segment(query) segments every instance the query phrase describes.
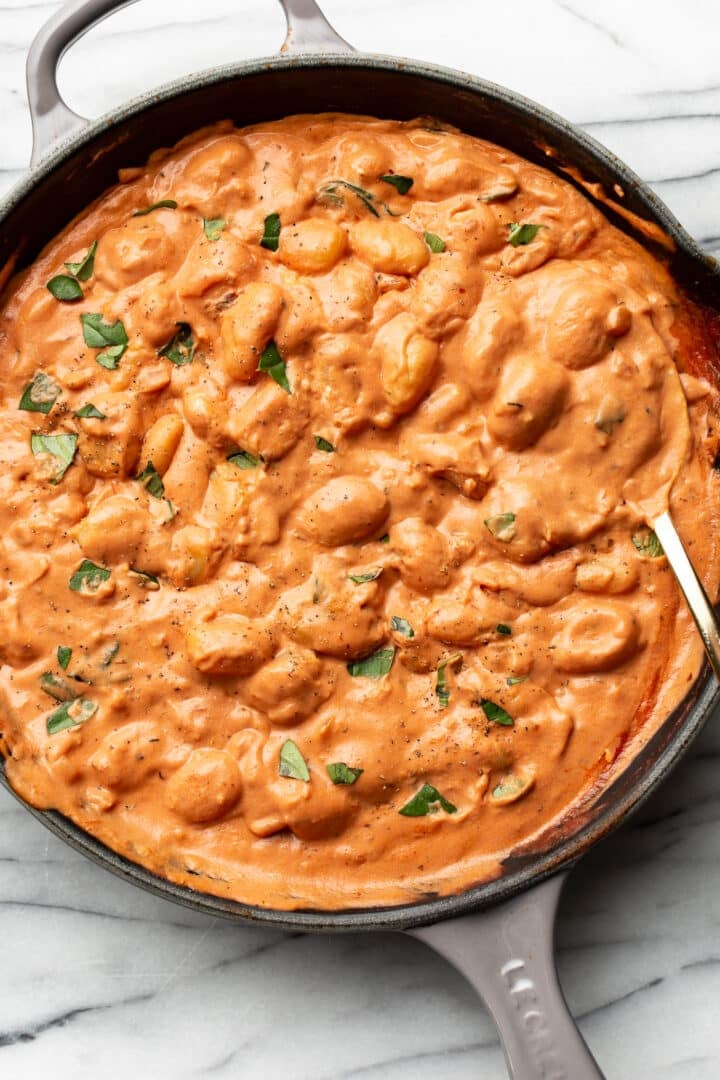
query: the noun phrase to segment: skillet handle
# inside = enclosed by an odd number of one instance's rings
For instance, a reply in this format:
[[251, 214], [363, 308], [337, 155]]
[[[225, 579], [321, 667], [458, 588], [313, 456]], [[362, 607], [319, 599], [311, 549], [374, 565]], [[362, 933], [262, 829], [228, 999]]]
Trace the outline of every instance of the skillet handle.
[[[66, 50], [93, 26], [114, 12], [137, 0], [68, 0], [58, 12], [42, 26], [30, 47], [26, 65], [26, 79], [33, 134], [31, 165], [35, 165], [59, 140], [84, 126], [88, 121], [68, 107], [61, 97], [57, 83], [57, 68]], [[314, 0], [280, 0], [287, 22], [287, 35], [281, 51], [293, 53], [345, 53], [355, 51], [331, 26]]]
[[557, 907], [567, 874], [559, 874], [547, 880], [528, 892], [483, 912], [408, 931], [444, 957], [464, 975], [479, 993], [497, 1025], [503, 1045], [510, 1077], [516, 1080], [603, 1080], [603, 1076], [568, 1011], [557, 976], [554, 954], [554, 926]]

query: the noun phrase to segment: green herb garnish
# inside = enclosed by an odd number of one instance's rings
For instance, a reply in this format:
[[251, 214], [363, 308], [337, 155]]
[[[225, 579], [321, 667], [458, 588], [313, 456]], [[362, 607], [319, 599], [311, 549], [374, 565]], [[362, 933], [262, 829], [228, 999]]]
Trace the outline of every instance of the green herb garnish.
[[275, 342], [271, 341], [262, 353], [257, 371], [267, 372], [274, 381], [284, 390], [289, 394], [292, 393], [287, 376], [285, 362], [282, 358]]
[[362, 768], [349, 767], [345, 762], [337, 762], [326, 766], [327, 772], [334, 785], [350, 785], [354, 784], [363, 772]]
[[34, 455], [49, 454], [57, 460], [58, 464], [54, 475], [49, 482], [55, 486], [63, 477], [72, 463], [76, 452], [78, 438], [78, 434], [45, 435], [34, 432], [31, 436], [31, 450]]
[[246, 470], [258, 467], [264, 460], [261, 455], [257, 457], [253, 455], [249, 452], [244, 450], [238, 450], [227, 456], [227, 461], [239, 468], [239, 469]]
[[633, 535], [632, 540], [635, 547], [641, 555], [651, 558], [656, 558], [664, 555], [664, 550], [657, 536], [654, 531], [650, 531]]
[[380, 180], [395, 187], [399, 194], [404, 195], [410, 190], [414, 182], [413, 178], [397, 174], [387, 174], [380, 177]]
[[164, 485], [161, 477], [155, 468], [152, 462], [148, 460], [146, 468], [135, 478], [141, 482], [151, 496], [160, 499], [164, 497]]
[[111, 575], [111, 571], [90, 561], [85, 558], [69, 580], [69, 588], [73, 591], [85, 591], [96, 592], [101, 584], [108, 580]]
[[56, 299], [63, 302], [73, 302], [83, 298], [84, 294], [80, 285], [74, 277], [62, 274], [53, 277], [47, 283], [47, 288]]
[[458, 653], [450, 657], [439, 665], [437, 670], [435, 692], [441, 707], [444, 708], [448, 706], [450, 698], [450, 689], [447, 680], [446, 670], [448, 666], [453, 666], [462, 660], [462, 654]]
[[103, 420], [106, 419], [106, 415], [96, 408], [95, 404], [89, 403], [84, 405], [74, 413], [75, 417], [80, 418], [95, 418]]
[[334, 453], [336, 449], [330, 442], [321, 436], [317, 435], [313, 435], [316, 447], [319, 450], [328, 453]]
[[520, 676], [508, 676], [506, 679], [506, 683], [508, 686], [512, 686], [520, 684], [527, 680], [530, 677], [527, 675]]
[[349, 579], [356, 584], [360, 584], [370, 582], [378, 579], [383, 572], [383, 567], [375, 567], [363, 573], [352, 575], [354, 574], [348, 575]]
[[408, 638], [413, 638], [415, 634], [414, 630], [409, 622], [404, 618], [396, 616], [391, 616], [391, 629]]
[[80, 262], [66, 262], [64, 265], [77, 280], [84, 282], [88, 280], [92, 275], [94, 271], [94, 261], [97, 248], [97, 241], [94, 241], [86, 254]]
[[101, 669], [107, 669], [112, 663], [119, 651], [120, 647], [120, 642], [115, 640], [108, 648], [100, 665]]
[[260, 241], [260, 246], [266, 249], [274, 252], [278, 250], [281, 230], [281, 222], [279, 213], [272, 213], [264, 218], [264, 230], [263, 235]]
[[214, 219], [203, 219], [203, 229], [205, 237], [210, 241], [217, 241], [227, 226], [226, 220], [222, 218]]
[[72, 655], [72, 648], [65, 646], [59, 646], [56, 653], [59, 666], [65, 671], [69, 665]]
[[509, 775], [499, 782], [492, 791], [492, 798], [499, 799], [518, 794], [526, 787], [526, 781], [519, 777], [514, 775]]
[[51, 735], [68, 728], [78, 726], [94, 715], [98, 708], [96, 704], [86, 699], [78, 698], [78, 699], [64, 703], [47, 718], [47, 733]]
[[48, 414], [61, 392], [61, 387], [50, 377], [43, 372], [37, 372], [30, 383], [25, 387], [18, 406], [20, 410]]
[[513, 633], [511, 627], [506, 624], [499, 623], [496, 627], [496, 632], [502, 635], [509, 636]]
[[284, 742], [280, 750], [279, 763], [279, 774], [282, 776], [297, 779], [307, 783], [310, 779], [309, 771], [305, 759], [297, 746], [293, 740], [289, 739]]
[[507, 225], [508, 231], [508, 241], [512, 246], [516, 247], [529, 244], [536, 236], [538, 232], [543, 226], [534, 224], [513, 222]]
[[484, 523], [490, 532], [494, 537], [502, 542], [510, 542], [514, 537], [516, 532], [515, 528], [516, 514], [508, 512], [497, 515], [485, 520]]
[[482, 698], [478, 703], [481, 707], [487, 719], [502, 726], [512, 726], [514, 722], [512, 717], [500, 706], [488, 699]]
[[196, 347], [191, 326], [186, 322], [176, 322], [177, 331], [164, 347], [158, 350], [157, 355], [167, 357], [175, 366], [183, 366], [192, 362]]
[[152, 204], [145, 208], [133, 212], [132, 216], [134, 217], [147, 215], [160, 208], [176, 209], [178, 204], [175, 200], [169, 199], [165, 199]]
[[113, 370], [117, 368], [120, 359], [128, 347], [128, 338], [123, 323], [119, 320], [112, 324], [104, 322], [102, 314], [94, 313], [80, 315], [85, 343], [92, 348], [105, 349], [95, 357], [99, 364], [107, 369]]
[[363, 188], [344, 180], [334, 180], [322, 187], [318, 192], [318, 198], [333, 205], [342, 205], [344, 201], [343, 196], [338, 193], [338, 187], [353, 193], [373, 216], [381, 217], [376, 205], [381, 206], [389, 216], [400, 216], [393, 213], [385, 202], [379, 199], [369, 191]]
[[362, 676], [374, 679], [380, 679], [389, 673], [393, 665], [396, 649], [392, 647], [383, 647], [364, 659], [350, 662], [346, 666], [350, 675], [356, 677]]
[[144, 586], [147, 586], [151, 584], [159, 586], [160, 584], [159, 579], [155, 574], [130, 567], [130, 573], [141, 579], [139, 583]]
[[443, 253], [446, 249], [446, 244], [440, 237], [433, 233], [429, 232], [424, 232], [424, 238], [425, 242], [429, 249], [434, 253]]
[[410, 799], [408, 803], [399, 810], [399, 814], [411, 817], [426, 816], [437, 812], [441, 809], [450, 814], [457, 813], [457, 807], [444, 798], [434, 786], [425, 783], [421, 789]]
[[40, 678], [40, 686], [43, 691], [55, 700], [61, 702], [73, 701], [79, 695], [79, 691], [67, 680], [56, 676], [50, 672], [44, 672]]

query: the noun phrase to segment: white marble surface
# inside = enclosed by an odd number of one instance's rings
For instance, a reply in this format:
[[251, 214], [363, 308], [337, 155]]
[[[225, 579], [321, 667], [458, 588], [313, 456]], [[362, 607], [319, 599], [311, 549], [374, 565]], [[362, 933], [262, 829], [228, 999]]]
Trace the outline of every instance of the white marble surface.
[[[357, 1077], [385, 1080], [498, 1080], [506, 1074], [492, 1025], [461, 978], [421, 945], [397, 936], [312, 939], [241, 927], [198, 916], [132, 889], [61, 845], [4, 793], [0, 792], [0, 1076], [9, 1080], [120, 1080], [130, 1076], [143, 1080], [326, 1080]], [[414, 0], [412, 6], [399, 2], [327, 0], [326, 11], [339, 30], [358, 47], [428, 59], [484, 75], [534, 97], [586, 127], [648, 179], [699, 241], [720, 256], [720, 7], [715, 0], [643, 0], [631, 4], [625, 0], [516, 0], [511, 4], [482, 4], [468, 0]], [[709, 726], [680, 767], [637, 819], [595, 851], [575, 872], [563, 904], [558, 931], [561, 975], [570, 1005], [609, 1080], [715, 1080], [720, 1074], [720, 863], [720, 720]], [[272, 0], [144, 0], [93, 30], [63, 61], [61, 84], [71, 106], [91, 116], [184, 72], [273, 51], [283, 35], [282, 15]], [[33, 34], [58, 5], [37, 0], [0, 0], [0, 194], [22, 175], [30, 153], [30, 128], [24, 88], [24, 57]]]

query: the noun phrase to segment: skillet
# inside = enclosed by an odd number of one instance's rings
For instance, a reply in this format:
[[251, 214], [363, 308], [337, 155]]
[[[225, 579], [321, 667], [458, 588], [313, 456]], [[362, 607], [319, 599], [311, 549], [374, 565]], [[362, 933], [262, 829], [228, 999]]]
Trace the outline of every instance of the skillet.
[[[676, 279], [699, 301], [720, 307], [720, 274], [657, 197], [614, 155], [558, 117], [512, 92], [462, 73], [427, 64], [357, 53], [329, 26], [313, 0], [281, 0], [288, 22], [288, 35], [281, 56], [233, 65], [188, 78], [142, 97], [90, 125], [65, 105], [56, 86], [56, 69], [63, 52], [95, 22], [133, 0], [70, 0], [35, 38], [28, 60], [28, 87], [34, 137], [31, 171], [0, 208], [0, 286], [10, 271], [31, 262], [42, 246], [116, 178], [117, 167], [141, 162], [157, 147], [159, 130], [165, 146], [207, 123], [230, 117], [240, 126], [297, 112], [340, 111], [387, 115], [389, 100], [393, 119], [432, 114], [470, 134], [494, 141], [543, 166], [598, 186], [584, 189], [614, 223], [630, 232], [628, 212], [658, 226], [675, 247], [671, 255], [658, 245]], [[674, 766], [720, 700], [720, 693], [706, 665], [685, 699], [612, 784], [592, 798], [547, 845], [506, 861], [501, 877], [454, 895], [401, 906], [344, 912], [278, 911], [230, 902], [175, 885], [122, 858], [56, 813], [26, 808], [64, 841], [105, 867], [148, 891], [208, 914], [295, 931], [328, 932], [375, 930], [404, 931], [421, 939], [452, 962], [481, 994], [499, 1027], [511, 1076], [525, 1080], [588, 1080], [602, 1076], [567, 1011], [555, 970], [552, 926], [566, 872], [586, 850], [623, 821], [642, 802]], [[605, 193], [621, 206], [622, 215], [607, 205]], [[11, 790], [0, 762], [0, 782]]]

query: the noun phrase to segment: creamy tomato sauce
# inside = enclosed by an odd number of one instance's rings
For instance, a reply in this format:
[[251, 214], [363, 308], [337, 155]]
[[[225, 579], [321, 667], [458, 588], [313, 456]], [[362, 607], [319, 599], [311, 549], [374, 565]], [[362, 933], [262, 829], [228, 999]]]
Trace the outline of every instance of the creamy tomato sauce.
[[714, 408], [704, 333], [662, 265], [610, 224], [571, 184], [495, 146], [424, 121], [402, 123], [328, 114], [236, 130], [228, 124], [205, 130], [130, 170], [10, 284], [0, 318], [1, 722], [9, 781], [32, 805], [56, 808], [126, 857], [195, 889], [265, 906], [335, 908], [399, 902], [452, 892], [499, 873], [507, 854], [546, 837], [609, 776], [623, 752], [654, 730], [700, 670], [701, 651], [668, 566], [647, 524], [668, 504], [708, 589], [716, 586], [718, 559]]

